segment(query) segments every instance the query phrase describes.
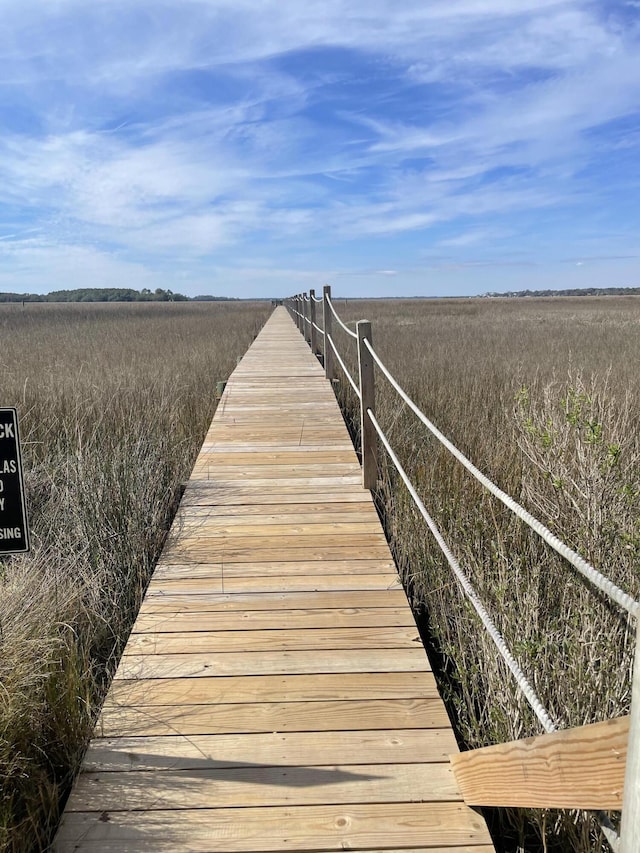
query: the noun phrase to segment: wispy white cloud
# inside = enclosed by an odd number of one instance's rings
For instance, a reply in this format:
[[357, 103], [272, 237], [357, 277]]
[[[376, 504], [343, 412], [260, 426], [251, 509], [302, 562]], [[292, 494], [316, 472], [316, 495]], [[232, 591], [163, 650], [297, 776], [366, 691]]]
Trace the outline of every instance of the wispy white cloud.
[[[356, 254], [370, 252], [380, 279], [410, 253], [417, 257], [428, 244], [462, 252], [482, 242], [506, 252], [509, 244], [541, 242], [549, 228], [541, 211], [581, 210], [583, 233], [619, 215], [603, 206], [603, 196], [615, 186], [622, 194], [640, 177], [610, 160], [611, 149], [632, 158], [640, 136], [639, 16], [631, 2], [607, 11], [587, 0], [407, 0], [400, 13], [393, 0], [327, 0], [321, 5], [282, 0], [152, 0], [59, 0], [45, 4], [28, 0], [4, 0], [0, 47], [3, 75], [0, 85], [0, 230], [11, 249], [6, 268], [25, 281], [48, 252], [60, 274], [73, 275], [73, 260], [87, 252], [99, 278], [124, 268], [139, 281], [157, 277], [173, 255], [189, 266], [194, 287], [214, 261], [232, 268], [234, 257], [262, 255], [264, 282], [272, 285], [267, 271], [304, 254], [312, 276], [327, 263], [337, 269], [349, 244]], [[27, 228], [43, 229], [50, 245], [33, 245]], [[577, 223], [567, 216], [565, 226], [573, 234]]]

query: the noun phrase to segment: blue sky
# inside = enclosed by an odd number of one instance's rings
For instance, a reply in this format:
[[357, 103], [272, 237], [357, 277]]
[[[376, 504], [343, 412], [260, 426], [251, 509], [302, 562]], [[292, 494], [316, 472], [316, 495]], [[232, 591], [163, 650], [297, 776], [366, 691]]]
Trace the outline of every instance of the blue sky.
[[209, 293], [244, 297], [282, 295], [330, 283], [339, 295], [466, 295], [513, 289], [640, 285], [640, 0], [417, 0], [90, 0], [0, 0], [0, 290], [39, 292], [81, 286], [167, 287], [186, 294]]

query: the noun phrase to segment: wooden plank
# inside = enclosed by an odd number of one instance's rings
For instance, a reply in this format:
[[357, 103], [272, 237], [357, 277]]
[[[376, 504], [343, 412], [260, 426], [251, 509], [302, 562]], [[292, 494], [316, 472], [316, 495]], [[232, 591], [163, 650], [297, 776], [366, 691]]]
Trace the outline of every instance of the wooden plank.
[[337, 609], [296, 609], [283, 611], [273, 610], [243, 610], [239, 612], [229, 612], [194, 610], [181, 611], [174, 607], [159, 614], [141, 612], [132, 631], [130, 642], [134, 642], [135, 637], [142, 633], [154, 633], [157, 637], [166, 632], [173, 632], [256, 631], [266, 634], [286, 626], [290, 629], [303, 630], [349, 628], [353, 629], [372, 628], [405, 627], [413, 633], [416, 629], [413, 617], [407, 606], [399, 608], [392, 607]]
[[[287, 561], [298, 562], [306, 560], [356, 560], [364, 557], [361, 545], [350, 546], [344, 545], [319, 544], [304, 546], [287, 545], [282, 547], [253, 546], [233, 547], [218, 542], [209, 547], [201, 542], [195, 541], [189, 544], [173, 543], [166, 549], [166, 556], [176, 562], [183, 562], [188, 558], [198, 562], [214, 562], [220, 560], [225, 563], [238, 562], [272, 562]], [[366, 559], [389, 559], [389, 552], [386, 545], [376, 543], [367, 548]]]
[[[280, 484], [266, 492], [263, 488], [255, 488], [246, 484], [238, 484], [237, 488], [230, 484], [223, 488], [213, 481], [201, 480], [188, 482], [182, 501], [183, 506], [201, 505], [212, 506], [264, 506], [290, 504], [288, 505], [315, 504], [319, 499], [318, 491], [311, 491], [306, 487], [284, 487]], [[359, 488], [349, 491], [323, 490], [321, 500], [325, 503], [346, 503], [367, 504], [370, 498]]]
[[230, 676], [186, 678], [114, 680], [105, 704], [150, 706], [173, 704], [184, 705], [210, 703], [240, 703], [296, 701], [308, 702], [334, 700], [436, 698], [438, 694], [433, 674], [424, 672], [323, 674]]
[[449, 728], [449, 721], [441, 699], [428, 698], [424, 699], [384, 699], [308, 702], [285, 702], [223, 703], [196, 705], [122, 706], [110, 705], [104, 708], [96, 730], [100, 737], [167, 735], [222, 734], [250, 732], [317, 732], [366, 729]]
[[423, 791], [428, 788], [431, 793], [429, 802], [455, 800], [457, 788], [449, 763], [371, 765], [367, 764], [322, 766], [263, 766], [252, 761], [241, 767], [228, 767], [221, 762], [210, 768], [197, 767], [186, 770], [93, 773], [87, 771], [72, 793], [66, 808], [68, 812], [105, 810], [112, 811], [206, 808], [215, 802], [216, 808], [235, 807], [240, 801], [244, 806], [317, 805], [317, 786], [325, 787], [325, 804], [423, 802]]
[[145, 598], [140, 610], [140, 614], [165, 614], [169, 612], [229, 612], [270, 611], [276, 613], [285, 610], [297, 609], [314, 610], [325, 609], [348, 610], [359, 606], [376, 608], [381, 607], [397, 607], [406, 606], [407, 599], [403, 589], [398, 586], [388, 590], [368, 590], [348, 591], [332, 590], [316, 592], [312, 591], [282, 592], [195, 594], [165, 594]]
[[194, 678], [236, 675], [337, 673], [424, 672], [431, 671], [425, 650], [421, 647], [400, 649], [345, 649], [336, 654], [330, 651], [247, 651], [202, 653], [188, 652], [169, 654], [127, 654], [123, 656], [114, 679], [133, 679]]
[[252, 467], [267, 465], [274, 466], [283, 463], [287, 465], [305, 465], [310, 462], [315, 465], [342, 463], [352, 466], [358, 466], [357, 458], [353, 448], [342, 451], [335, 449], [328, 451], [326, 449], [314, 451], [307, 450], [301, 451], [297, 448], [291, 451], [285, 451], [280, 447], [271, 451], [259, 450], [231, 452], [218, 443], [212, 444], [205, 442], [199, 454], [199, 459], [205, 459], [213, 465], [234, 467], [242, 465]]
[[247, 523], [255, 523], [260, 525], [277, 524], [306, 524], [319, 523], [370, 522], [374, 520], [379, 523], [378, 517], [372, 505], [364, 503], [343, 503], [339, 504], [323, 503], [308, 504], [255, 506], [251, 505], [227, 506], [216, 506], [198, 505], [180, 508], [175, 520], [179, 525], [203, 518], [220, 520], [224, 525], [243, 525]]
[[[221, 572], [221, 578], [185, 579], [172, 580], [167, 578], [152, 581], [148, 587], [147, 596], [150, 600], [157, 596], [165, 596], [169, 593], [177, 594], [262, 592], [289, 591], [362, 591], [385, 590], [396, 586], [401, 589], [399, 578], [390, 574], [353, 574], [349, 576], [342, 574], [307, 576], [290, 575], [279, 577], [274, 576], [260, 577], [243, 576], [235, 577], [228, 573]], [[270, 552], [260, 556], [283, 556]], [[248, 554], [245, 561], [250, 562]]]
[[310, 485], [322, 485], [315, 481], [319, 478], [323, 483], [328, 479], [332, 482], [340, 482], [342, 477], [346, 477], [348, 482], [359, 482], [357, 467], [353, 464], [331, 464], [325, 463], [315, 464], [311, 462], [294, 464], [262, 465], [256, 468], [248, 468], [242, 465], [227, 465], [223, 466], [214, 461], [205, 458], [195, 464], [189, 479], [197, 479], [201, 478], [219, 480], [248, 481], [262, 481], [268, 479], [273, 479], [283, 482], [289, 479], [295, 479]]
[[384, 538], [381, 532], [379, 520], [353, 521], [342, 520], [329, 522], [313, 521], [305, 523], [295, 520], [285, 523], [274, 521], [268, 524], [254, 523], [246, 519], [240, 524], [229, 524], [223, 519], [213, 516], [206, 517], [198, 516], [192, 519], [181, 518], [178, 525], [180, 541], [189, 541], [193, 538], [206, 541], [221, 539], [233, 543], [236, 538], [243, 542], [249, 539], [249, 544], [272, 543], [274, 538], [284, 544], [289, 541], [299, 542], [301, 536], [324, 539], [328, 537], [335, 543], [337, 537], [347, 537], [345, 543], [362, 541], [363, 536], [372, 537], [372, 542], [378, 542]]
[[452, 766], [466, 803], [479, 806], [621, 810], [629, 726], [629, 716], [475, 750], [452, 756]]
[[85, 770], [89, 772], [208, 769], [244, 766], [313, 766], [361, 763], [397, 764], [404, 763], [449, 763], [448, 755], [457, 748], [451, 729], [324, 731], [320, 737], [314, 732], [194, 735], [188, 738], [180, 736], [167, 736], [126, 738], [122, 737], [98, 739], [91, 742], [85, 758]]
[[405, 649], [414, 643], [421, 648], [421, 641], [415, 627], [410, 628], [362, 629], [354, 628], [305, 629], [245, 630], [241, 635], [236, 631], [213, 631], [135, 634], [131, 636], [124, 652], [125, 656], [139, 654], [173, 654], [182, 652], [186, 649], [195, 654], [236, 651], [240, 649], [248, 653], [257, 651], [326, 650], [341, 650], [368, 648], [385, 649]]
[[339, 575], [347, 570], [354, 574], [381, 574], [394, 576], [396, 567], [382, 561], [367, 560], [341, 561], [333, 561], [246, 562], [236, 563], [185, 563], [169, 563], [158, 566], [154, 574], [154, 583], [167, 579], [192, 578], [217, 578], [224, 572], [225, 578], [246, 576], [257, 577], [300, 575], [312, 576], [325, 575]]
[[423, 846], [459, 847], [471, 844], [490, 844], [483, 819], [474, 812], [456, 803], [412, 803], [408, 804], [362, 804], [339, 806], [301, 806], [242, 809], [241, 820], [236, 809], [185, 809], [176, 814], [173, 810], [114, 812], [97, 812], [66, 813], [57, 842], [59, 851], [61, 847], [94, 853], [120, 853], [124, 850], [165, 851], [188, 850], [192, 853], [226, 850], [230, 853], [247, 853], [251, 851], [326, 851], [380, 846], [392, 850]]
[[241, 482], [247, 483], [250, 487], [262, 490], [268, 489], [278, 491], [283, 488], [294, 486], [305, 487], [308, 491], [316, 490], [315, 498], [317, 501], [317, 490], [327, 487], [331, 488], [343, 485], [358, 485], [360, 481], [360, 475], [347, 473], [330, 477], [316, 476], [307, 476], [302, 473], [298, 476], [282, 476], [282, 470], [279, 476], [267, 477], [259, 475], [255, 472], [250, 472], [245, 475], [241, 474], [233, 478], [223, 472], [217, 472], [212, 469], [201, 471], [197, 470], [191, 473], [190, 481], [214, 482], [221, 488], [231, 488]]

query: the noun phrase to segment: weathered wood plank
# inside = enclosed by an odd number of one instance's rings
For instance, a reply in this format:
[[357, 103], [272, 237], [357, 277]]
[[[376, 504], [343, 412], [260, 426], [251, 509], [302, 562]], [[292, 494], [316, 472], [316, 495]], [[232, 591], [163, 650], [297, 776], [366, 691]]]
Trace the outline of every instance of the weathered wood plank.
[[449, 753], [457, 749], [451, 729], [390, 730], [324, 731], [320, 738], [314, 732], [195, 735], [191, 737], [169, 736], [99, 739], [92, 741], [85, 757], [85, 770], [92, 772], [207, 769], [244, 766], [312, 766], [377, 762], [382, 765], [401, 763], [448, 763]]
[[234, 525], [241, 526], [253, 523], [259, 525], [282, 524], [300, 524], [360, 522], [378, 522], [378, 516], [373, 507], [366, 503], [343, 503], [339, 504], [323, 503], [308, 504], [256, 506], [252, 505], [226, 506], [217, 506], [197, 505], [182, 508], [176, 516], [177, 523], [181, 525], [203, 519], [216, 519], [226, 526]]
[[361, 649], [344, 649], [338, 654], [327, 651], [246, 651], [201, 653], [191, 652], [168, 654], [124, 654], [114, 679], [132, 679], [193, 678], [236, 675], [337, 673], [424, 672], [430, 671], [430, 666], [422, 645], [420, 648], [388, 649], [369, 648]]
[[[364, 557], [361, 545], [350, 546], [344, 545], [319, 544], [304, 546], [287, 545], [283, 547], [253, 546], [245, 542], [245, 547], [231, 547], [222, 542], [214, 543], [209, 547], [201, 542], [194, 541], [187, 544], [173, 543], [166, 549], [166, 557], [174, 562], [184, 562], [187, 558], [199, 562], [209, 562], [221, 561], [225, 563], [236, 562], [276, 562], [283, 561], [298, 562], [306, 560], [357, 560]], [[367, 548], [366, 559], [388, 559], [390, 554], [386, 545], [376, 543]]]
[[247, 576], [256, 577], [302, 575], [310, 576], [325, 575], [339, 575], [347, 571], [353, 574], [374, 574], [395, 575], [395, 567], [381, 560], [327, 561], [258, 562], [248, 561], [236, 563], [200, 563], [168, 563], [158, 566], [154, 574], [154, 582], [159, 582], [165, 579], [196, 578], [219, 577], [223, 571], [226, 578]]
[[223, 761], [209, 768], [196, 767], [188, 770], [136, 771], [97, 773], [86, 771], [67, 804], [67, 812], [106, 810], [111, 811], [206, 808], [215, 802], [216, 808], [235, 807], [240, 801], [244, 807], [317, 804], [317, 786], [325, 786], [325, 803], [330, 804], [416, 802], [424, 801], [424, 790], [429, 784], [429, 802], [455, 800], [457, 788], [449, 763], [371, 765], [367, 764], [347, 765], [263, 766], [251, 760], [245, 767], [226, 767]]
[[390, 649], [404, 649], [410, 647], [412, 643], [421, 644], [416, 628], [340, 629], [299, 630], [290, 628], [267, 631], [244, 631], [240, 637], [237, 631], [184, 632], [135, 634], [131, 637], [125, 650], [125, 656], [140, 654], [175, 654], [187, 651], [196, 654], [237, 651], [240, 647], [243, 652], [309, 650], [344, 650], [365, 648]]
[[221, 703], [299, 701], [308, 702], [334, 700], [372, 699], [436, 698], [439, 694], [432, 673], [416, 672], [392, 672], [388, 673], [370, 673], [230, 676], [187, 678], [114, 680], [105, 704], [150, 706], [151, 705]]
[[198, 610], [179, 611], [174, 606], [166, 612], [158, 614], [144, 612], [139, 615], [131, 635], [130, 642], [134, 642], [137, 635], [147, 633], [159, 636], [166, 632], [193, 632], [238, 631], [259, 632], [261, 636], [284, 627], [300, 632], [318, 629], [367, 629], [395, 627], [406, 627], [412, 634], [416, 631], [414, 619], [407, 606], [400, 608], [391, 607], [338, 609], [296, 609], [283, 611], [273, 610], [243, 610], [239, 612], [229, 612]]
[[210, 541], [220, 539], [233, 542], [235, 537], [243, 542], [248, 541], [250, 545], [266, 542], [270, 544], [275, 539], [284, 545], [289, 541], [300, 542], [301, 536], [324, 540], [328, 539], [333, 543], [346, 536], [345, 543], [353, 542], [357, 545], [366, 536], [377, 542], [385, 538], [381, 533], [379, 520], [355, 521], [342, 520], [329, 522], [313, 521], [304, 523], [296, 520], [285, 523], [274, 521], [268, 524], [256, 523], [246, 520], [242, 523], [229, 524], [221, 518], [213, 516], [205, 517], [200, 516], [192, 519], [180, 518], [178, 528], [180, 541], [189, 541], [193, 538]]
[[411, 728], [424, 729], [449, 727], [449, 720], [440, 699], [429, 698], [425, 699], [382, 699], [309, 702], [259, 702], [243, 704], [233, 703], [194, 705], [126, 706], [109, 705], [103, 709], [96, 731], [101, 737], [169, 735], [217, 734], [251, 732], [319, 732], [343, 730]]
[[[219, 579], [214, 577], [174, 580], [167, 578], [151, 581], [146, 595], [151, 599], [168, 594], [225, 593], [292, 591], [350, 591], [359, 590], [366, 591], [390, 589], [395, 586], [401, 589], [398, 577], [391, 574], [353, 574], [349, 576], [342, 574], [306, 576], [293, 574], [279, 577], [275, 576], [257, 577], [245, 576], [237, 577], [221, 571]], [[250, 562], [248, 554], [245, 561]], [[269, 556], [265, 553], [259, 556]]]
[[58, 839], [57, 852], [64, 844], [69, 849], [94, 853], [120, 853], [124, 851], [166, 851], [187, 850], [191, 853], [206, 853], [223, 850], [229, 853], [247, 853], [251, 851], [327, 851], [379, 846], [388, 850], [439, 845], [442, 849], [485, 844], [490, 844], [484, 822], [476, 813], [457, 803], [411, 803], [332, 806], [323, 805], [242, 809], [241, 820], [236, 809], [187, 809], [176, 812], [172, 810], [117, 812], [70, 812], [65, 816]]
[[140, 611], [141, 614], [164, 614], [171, 612], [218, 611], [222, 612], [271, 611], [275, 613], [279, 611], [302, 608], [310, 610], [356, 608], [360, 605], [367, 607], [397, 607], [406, 605], [406, 597], [402, 588], [395, 586], [388, 590], [369, 590], [345, 591], [339, 590], [317, 591], [258, 592], [183, 594], [171, 594], [167, 592], [152, 597], [146, 596]]

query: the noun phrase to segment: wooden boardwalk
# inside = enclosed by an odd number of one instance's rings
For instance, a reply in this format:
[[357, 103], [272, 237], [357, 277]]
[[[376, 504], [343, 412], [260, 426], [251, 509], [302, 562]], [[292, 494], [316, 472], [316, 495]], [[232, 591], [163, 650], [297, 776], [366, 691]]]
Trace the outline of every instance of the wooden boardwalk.
[[230, 378], [185, 492], [170, 538], [156, 569], [65, 812], [54, 848], [57, 852], [186, 851], [398, 851], [486, 853], [493, 850], [483, 819], [463, 804], [448, 763], [456, 743], [369, 493], [362, 489], [358, 462], [332, 391], [320, 367], [283, 308], [278, 308]]

